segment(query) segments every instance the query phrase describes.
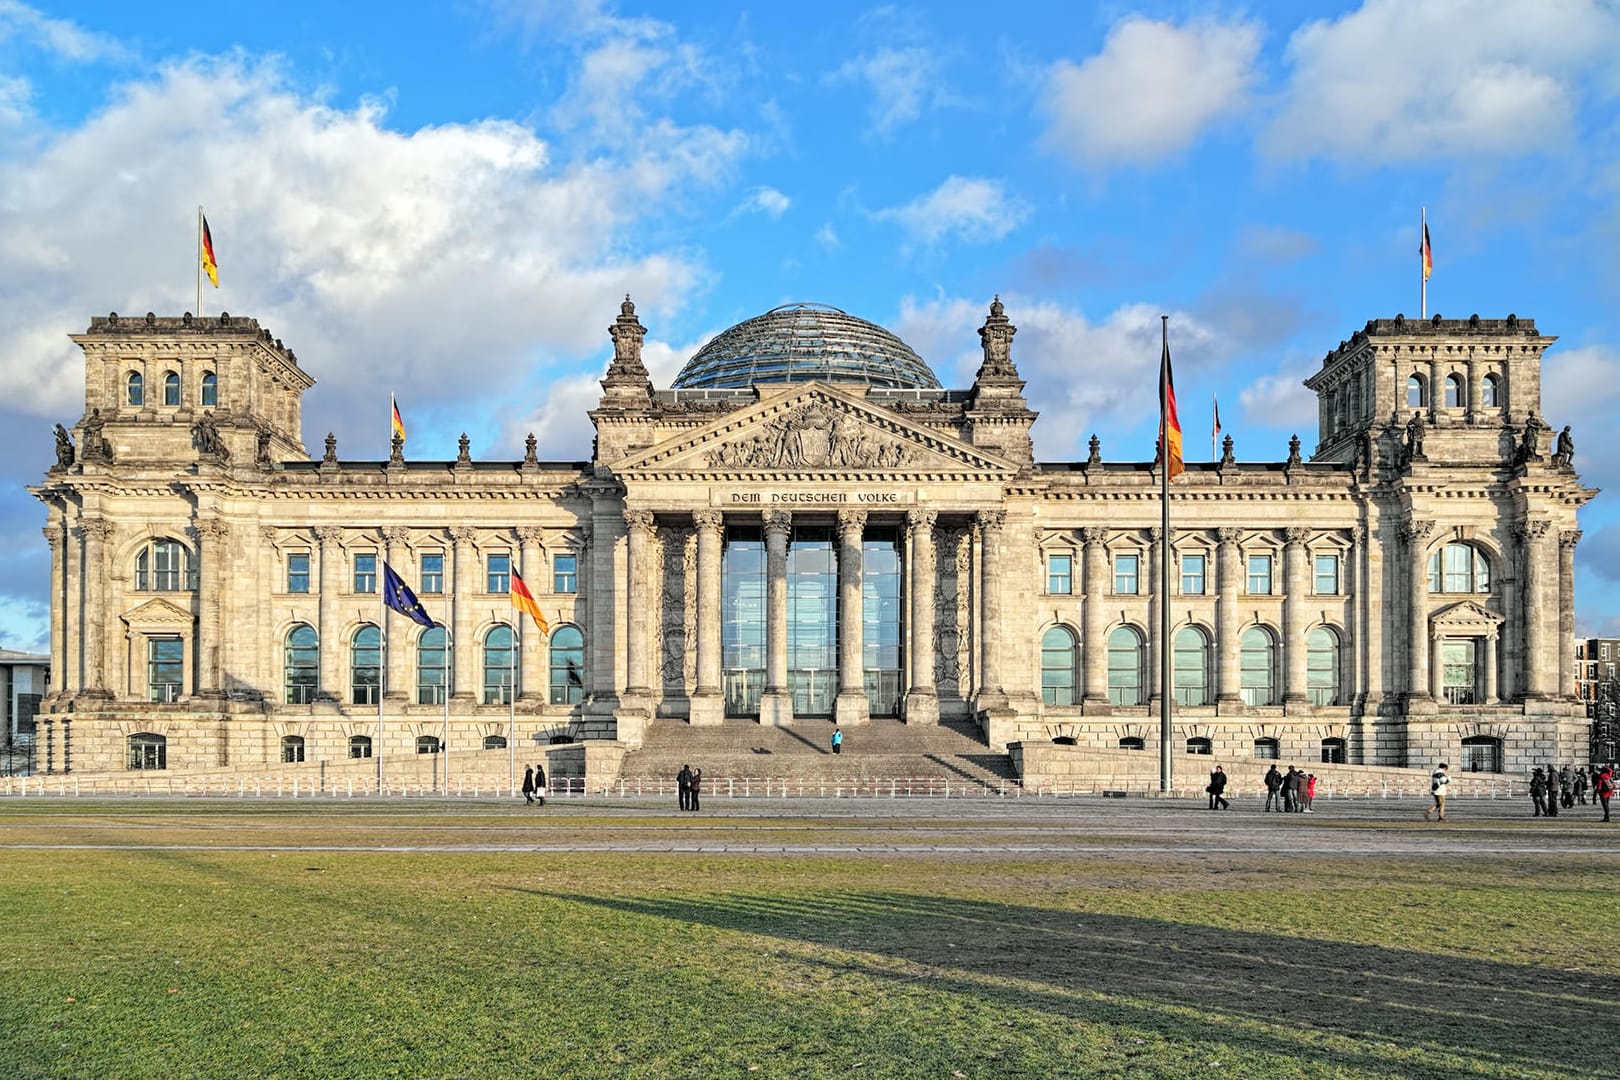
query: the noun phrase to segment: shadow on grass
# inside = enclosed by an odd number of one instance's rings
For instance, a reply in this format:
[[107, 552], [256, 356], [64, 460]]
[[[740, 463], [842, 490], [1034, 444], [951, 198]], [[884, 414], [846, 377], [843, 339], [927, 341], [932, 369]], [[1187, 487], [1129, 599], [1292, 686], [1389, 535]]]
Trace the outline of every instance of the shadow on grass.
[[[537, 892], [542, 895], [608, 909], [846, 950], [814, 961], [830, 968], [977, 997], [990, 1005], [1041, 1010], [1086, 1022], [1141, 1025], [1174, 1039], [1242, 1046], [1325, 1066], [1409, 1076], [1413, 1062], [1391, 1060], [1378, 1042], [1418, 1051], [1434, 1063], [1429, 1075], [1513, 1074], [1531, 1070], [1583, 1076], [1620, 1053], [1614, 1017], [1620, 1014], [1620, 985], [1608, 977], [1378, 946], [1332, 942], [1138, 917], [1073, 912], [896, 893], [857, 893], [816, 896], [725, 895], [700, 899], [605, 898]], [[862, 952], [932, 969], [923, 972], [859, 959]], [[1362, 1047], [1320, 1044], [1323, 1033], [1362, 1042]]]

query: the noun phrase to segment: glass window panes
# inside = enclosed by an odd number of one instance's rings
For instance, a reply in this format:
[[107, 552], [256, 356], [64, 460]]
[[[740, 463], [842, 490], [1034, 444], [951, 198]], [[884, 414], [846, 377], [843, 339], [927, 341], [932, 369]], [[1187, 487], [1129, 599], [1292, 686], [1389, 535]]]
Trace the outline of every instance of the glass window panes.
[[1047, 557], [1047, 593], [1054, 595], [1068, 595], [1072, 593], [1072, 556], [1067, 554], [1054, 554]]
[[482, 748], [486, 750], [499, 750], [506, 749], [507, 743], [506, 737], [501, 735], [488, 735], [483, 738]]
[[1502, 772], [1502, 740], [1491, 736], [1471, 736], [1463, 739], [1461, 743], [1462, 755], [1462, 772]]
[[552, 704], [563, 704], [570, 705], [582, 702], [584, 694], [584, 644], [581, 630], [572, 626], [560, 626], [552, 634], [550, 640], [550, 700]]
[[1129, 736], [1125, 736], [1118, 739], [1118, 748], [1124, 750], [1140, 751], [1145, 749], [1145, 742], [1141, 737]]
[[1075, 679], [1076, 639], [1066, 627], [1057, 626], [1046, 631], [1042, 639], [1042, 691], [1045, 704], [1057, 706], [1075, 705]]
[[560, 554], [553, 557], [553, 592], [557, 594], [574, 594], [578, 591], [577, 568], [577, 556], [573, 554]]
[[214, 372], [204, 372], [200, 386], [200, 404], [204, 407], [214, 407], [218, 405], [217, 378]]
[[1449, 543], [1429, 556], [1429, 591], [1447, 593], [1489, 593], [1491, 588], [1489, 561], [1481, 551], [1468, 543]]
[[379, 628], [373, 625], [366, 625], [357, 630], [352, 640], [351, 667], [351, 703], [362, 705], [376, 705], [380, 697], [381, 662], [381, 636]]
[[795, 526], [791, 533], [787, 567], [788, 620], [787, 629], [788, 686], [795, 715], [820, 716], [831, 715], [837, 691], [837, 559], [832, 528], [823, 526]]
[[503, 624], [491, 628], [485, 636], [483, 643], [483, 704], [508, 704], [512, 699], [515, 656], [513, 646], [513, 633], [509, 626]]
[[147, 668], [148, 700], [154, 702], [173, 702], [178, 700], [182, 691], [184, 651], [182, 638], [165, 636], [149, 638], [147, 642], [148, 662]]
[[1240, 690], [1244, 704], [1252, 706], [1271, 705], [1275, 703], [1275, 642], [1270, 632], [1261, 627], [1250, 627], [1240, 636]]
[[168, 406], [178, 406], [180, 402], [180, 378], [178, 374], [171, 372], [165, 375], [163, 382], [163, 405]]
[[862, 547], [862, 570], [863, 676], [871, 716], [896, 716], [900, 713], [903, 657], [903, 586], [899, 529], [868, 526], [864, 533]]
[[319, 646], [316, 631], [305, 623], [292, 628], [286, 636], [284, 654], [285, 688], [285, 701], [290, 704], [308, 704], [314, 701], [319, 687]]
[[310, 552], [290, 552], [287, 557], [287, 593], [308, 593], [310, 589]]
[[420, 592], [424, 594], [442, 594], [444, 590], [444, 552], [425, 552], [420, 557]]
[[1183, 554], [1180, 559], [1181, 569], [1181, 595], [1204, 595], [1206, 591], [1206, 556], [1202, 554]]
[[1340, 676], [1339, 637], [1329, 628], [1317, 627], [1308, 633], [1306, 639], [1306, 660], [1307, 698], [1311, 704], [1321, 706], [1338, 704]]
[[348, 756], [352, 759], [372, 758], [372, 740], [370, 736], [360, 735], [350, 736], [349, 743]]
[[126, 384], [126, 399], [128, 404], [132, 406], [142, 406], [144, 401], [143, 382], [143, 376], [137, 372], [130, 372], [127, 377]]
[[189, 551], [175, 540], [160, 539], [151, 542], [138, 551], [135, 561], [135, 586], [138, 591], [177, 591], [196, 588], [195, 575], [190, 564]]
[[1186, 747], [1188, 754], [1199, 755], [1210, 755], [1213, 749], [1211, 740], [1206, 737], [1192, 737], [1187, 740]]
[[353, 592], [358, 593], [375, 593], [377, 589], [377, 556], [375, 552], [361, 552], [355, 554], [353, 560]]
[[1272, 591], [1272, 557], [1268, 555], [1250, 555], [1247, 560], [1248, 568], [1248, 586], [1247, 591], [1249, 595], [1270, 595]]
[[1107, 681], [1110, 704], [1132, 706], [1144, 704], [1143, 681], [1144, 661], [1141, 636], [1131, 627], [1119, 627], [1110, 634], [1108, 640]]
[[1344, 739], [1334, 737], [1321, 740], [1321, 762], [1331, 764], [1343, 764], [1347, 762], [1346, 743]]
[[1139, 591], [1139, 556], [1132, 554], [1119, 554], [1114, 557], [1114, 593], [1122, 595], [1136, 595]]
[[166, 737], [160, 734], [148, 733], [137, 733], [129, 737], [127, 742], [128, 754], [128, 768], [132, 770], [159, 770], [166, 769]]
[[444, 627], [437, 626], [423, 630], [417, 641], [417, 703], [424, 705], [440, 705], [445, 703], [451, 682], [450, 652], [447, 646], [447, 635]]
[[300, 763], [305, 761], [305, 739], [300, 736], [288, 735], [281, 738], [281, 762], [286, 763]]
[[1424, 381], [1419, 375], [1410, 375], [1407, 381], [1407, 407], [1412, 408], [1420, 408], [1425, 404], [1424, 397]]
[[1489, 374], [1484, 377], [1481, 386], [1481, 406], [1487, 408], [1498, 407], [1499, 381], [1496, 375]]
[[1445, 408], [1461, 408], [1465, 405], [1462, 379], [1456, 375], [1448, 375], [1445, 380]]
[[416, 737], [415, 746], [417, 754], [437, 754], [440, 750], [440, 739], [436, 736], [424, 735]]
[[726, 713], [732, 716], [758, 716], [765, 671], [765, 550], [761, 528], [753, 526], [727, 527], [722, 562], [722, 659]]
[[510, 578], [511, 560], [509, 551], [490, 553], [487, 559], [486, 591], [491, 594], [504, 594], [510, 591]]
[[1277, 739], [1269, 737], [1254, 739], [1253, 746], [1254, 757], [1262, 759], [1278, 759], [1280, 755], [1280, 746]]
[[1446, 701], [1452, 705], [1475, 704], [1478, 700], [1476, 691], [1478, 673], [1476, 639], [1466, 638], [1462, 639], [1444, 639], [1441, 643], [1443, 692]]
[[1316, 554], [1314, 558], [1314, 591], [1316, 595], [1338, 595], [1340, 591], [1340, 557], [1335, 554]]
[[1195, 627], [1184, 627], [1174, 635], [1173, 678], [1176, 705], [1201, 706], [1209, 704], [1209, 656], [1208, 639], [1201, 630]]

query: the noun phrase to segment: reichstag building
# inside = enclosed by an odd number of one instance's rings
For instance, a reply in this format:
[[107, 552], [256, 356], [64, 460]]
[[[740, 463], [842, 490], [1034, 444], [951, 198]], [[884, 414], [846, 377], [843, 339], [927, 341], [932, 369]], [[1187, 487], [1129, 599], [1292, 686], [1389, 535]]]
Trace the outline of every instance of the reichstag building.
[[[96, 317], [74, 340], [85, 354], [85, 414], [57, 432], [57, 463], [32, 491], [49, 510], [52, 690], [38, 719], [39, 771], [199, 770], [409, 754], [438, 748], [531, 746], [556, 732], [635, 749], [654, 725], [861, 725], [882, 717], [917, 726], [972, 720], [992, 750], [1062, 736], [1082, 747], [1159, 751], [1158, 663], [1171, 650], [1175, 751], [1383, 765], [1430, 764], [1494, 771], [1582, 757], [1587, 731], [1572, 685], [1576, 510], [1596, 493], [1578, 481], [1568, 429], [1555, 437], [1540, 413], [1541, 358], [1553, 342], [1528, 319], [1375, 319], [1330, 350], [1307, 384], [1320, 401], [1317, 444], [1284, 460], [1239, 461], [1229, 438], [1218, 463], [1191, 463], [1172, 486], [1171, 590], [1160, 590], [1160, 496], [1155, 462], [1108, 459], [1094, 438], [1085, 461], [1037, 462], [1010, 318], [996, 300], [979, 331], [984, 359], [970, 387], [951, 389], [895, 334], [831, 307], [793, 304], [744, 321], [705, 344], [667, 389], [652, 385], [642, 359], [643, 328], [628, 298], [614, 321], [589, 462], [522, 460], [475, 460], [464, 435], [456, 460], [410, 461], [397, 437], [388, 461], [345, 459], [330, 435], [314, 457], [302, 443], [301, 400], [316, 382], [290, 348], [250, 317]], [[382, 608], [379, 592], [386, 564], [419, 596], [431, 628]], [[546, 637], [509, 600], [519, 573], [550, 626]], [[1156, 632], [1166, 603], [1174, 626], [1168, 641]]]

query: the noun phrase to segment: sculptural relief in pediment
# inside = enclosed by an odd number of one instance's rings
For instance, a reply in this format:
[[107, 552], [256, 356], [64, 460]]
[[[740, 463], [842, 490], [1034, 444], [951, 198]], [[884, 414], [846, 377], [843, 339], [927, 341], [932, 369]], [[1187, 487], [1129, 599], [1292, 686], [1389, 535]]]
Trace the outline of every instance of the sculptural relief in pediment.
[[891, 469], [914, 463], [917, 448], [890, 433], [859, 420], [849, 412], [816, 400], [793, 408], [748, 432], [744, 437], [723, 444], [703, 454], [705, 462], [714, 468], [801, 469]]

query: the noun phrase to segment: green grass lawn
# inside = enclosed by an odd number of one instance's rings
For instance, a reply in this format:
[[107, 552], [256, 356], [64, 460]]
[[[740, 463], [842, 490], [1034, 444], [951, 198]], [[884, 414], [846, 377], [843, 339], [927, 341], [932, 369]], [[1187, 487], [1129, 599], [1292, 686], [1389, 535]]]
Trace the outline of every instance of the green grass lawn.
[[[0, 850], [0, 1077], [492, 1077], [1611, 1076], [1620, 1053], [1620, 973], [1613, 860], [1368, 858], [1125, 854], [1097, 856], [729, 856], [674, 853], [405, 852], [228, 850], [232, 844], [356, 845], [386, 826], [390, 843], [547, 843], [578, 833], [585, 818], [479, 818], [411, 808], [387, 813], [227, 812], [121, 806], [98, 815], [5, 808], [0, 837], [6, 843], [190, 844], [184, 850]], [[674, 817], [602, 821], [596, 836], [692, 825]]]

